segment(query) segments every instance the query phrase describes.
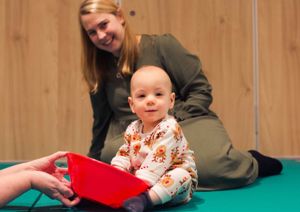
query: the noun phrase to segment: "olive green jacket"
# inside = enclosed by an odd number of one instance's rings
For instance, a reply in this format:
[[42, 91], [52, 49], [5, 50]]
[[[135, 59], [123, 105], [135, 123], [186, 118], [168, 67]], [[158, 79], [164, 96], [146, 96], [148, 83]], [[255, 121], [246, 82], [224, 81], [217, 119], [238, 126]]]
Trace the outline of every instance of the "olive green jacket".
[[[211, 87], [201, 68], [201, 63], [198, 57], [190, 53], [170, 34], [162, 35], [142, 35], [139, 47], [139, 58], [135, 66], [135, 70], [144, 65], [152, 65], [160, 67], [167, 72], [173, 84], [173, 89], [176, 95], [175, 105], [172, 114], [179, 122], [190, 118], [202, 116], [211, 116], [216, 117], [215, 113], [208, 109], [212, 102]], [[124, 132], [128, 124], [137, 118], [131, 111], [128, 104], [128, 98], [130, 90], [130, 76], [119, 76], [116, 72], [112, 71], [96, 94], [90, 94], [93, 111], [93, 117], [94, 119], [92, 144], [90, 148], [89, 156], [99, 160], [101, 152], [105, 142], [108, 129], [112, 119], [119, 121]]]

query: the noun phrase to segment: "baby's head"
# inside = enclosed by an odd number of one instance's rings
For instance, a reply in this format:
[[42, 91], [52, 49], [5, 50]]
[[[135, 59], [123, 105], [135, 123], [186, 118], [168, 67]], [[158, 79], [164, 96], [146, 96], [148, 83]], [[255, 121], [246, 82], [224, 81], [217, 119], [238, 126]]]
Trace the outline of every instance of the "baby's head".
[[144, 122], [151, 123], [157, 123], [163, 119], [167, 114], [169, 110], [173, 108], [175, 99], [175, 95], [172, 91], [172, 84], [170, 79], [167, 73], [162, 69], [158, 67], [154, 66], [143, 66], [134, 73], [131, 79], [131, 95], [128, 99], [132, 112], [136, 113], [139, 118]]
[[131, 79], [131, 85], [130, 83], [131, 89], [131, 94], [135, 89], [140, 87], [139, 83], [145, 84], [143, 83], [146, 82], [152, 83], [152, 85], [154, 85], [159, 82], [162, 84], [160, 85], [167, 86], [169, 89], [171, 93], [172, 89], [172, 84], [170, 79], [168, 75], [162, 68], [156, 66], [152, 66], [148, 65], [150, 66], [143, 66], [136, 71], [134, 73]]

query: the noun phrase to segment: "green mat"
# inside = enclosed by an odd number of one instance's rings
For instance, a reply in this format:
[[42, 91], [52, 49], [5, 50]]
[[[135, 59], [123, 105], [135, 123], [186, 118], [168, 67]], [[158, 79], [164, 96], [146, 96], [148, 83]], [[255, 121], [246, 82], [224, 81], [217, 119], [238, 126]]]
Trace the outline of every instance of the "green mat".
[[[217, 191], [196, 192], [193, 197], [193, 198], [188, 204], [170, 208], [156, 208], [151, 211], [175, 212], [188, 211], [211, 212], [258, 212], [262, 211], [266, 212], [289, 212], [291, 211], [300, 212], [300, 205], [299, 201], [300, 193], [300, 163], [293, 160], [281, 160], [284, 166], [283, 171], [281, 175], [263, 178], [258, 179], [254, 184], [242, 188], [229, 190]], [[16, 199], [0, 210], [1, 211], [94, 211], [115, 212], [124, 211], [121, 209], [115, 210], [89, 202], [84, 202], [77, 207], [71, 208], [67, 208], [61, 205], [60, 202], [51, 199], [44, 195], [39, 196], [39, 192], [32, 190], [30, 190]], [[4, 164], [0, 164], [0, 167], [8, 166]]]

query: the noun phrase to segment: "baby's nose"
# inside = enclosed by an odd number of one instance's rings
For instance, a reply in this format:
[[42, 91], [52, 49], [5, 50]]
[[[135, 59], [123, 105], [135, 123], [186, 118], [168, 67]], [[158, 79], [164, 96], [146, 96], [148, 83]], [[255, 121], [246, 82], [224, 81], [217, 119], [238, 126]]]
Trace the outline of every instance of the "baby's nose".
[[150, 105], [154, 105], [155, 103], [155, 98], [151, 96], [148, 96], [147, 100], [147, 104]]

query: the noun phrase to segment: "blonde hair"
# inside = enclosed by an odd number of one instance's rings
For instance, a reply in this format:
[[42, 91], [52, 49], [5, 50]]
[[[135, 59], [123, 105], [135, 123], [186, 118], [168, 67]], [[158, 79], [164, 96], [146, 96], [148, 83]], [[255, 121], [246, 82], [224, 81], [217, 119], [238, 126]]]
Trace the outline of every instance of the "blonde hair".
[[[81, 33], [82, 51], [82, 68], [83, 76], [88, 86], [90, 92], [95, 93], [97, 92], [104, 77], [106, 72], [111, 70], [115, 62], [114, 56], [109, 52], [107, 52], [96, 47], [91, 41], [87, 33], [83, 27], [81, 21], [81, 16], [84, 15], [94, 13], [107, 13], [115, 15], [120, 14], [123, 16], [122, 12], [120, 8], [115, 2], [114, 0], [86, 0], [82, 2], [79, 11], [79, 20]], [[124, 38], [118, 63], [118, 70], [121, 74], [126, 75], [131, 74], [134, 67], [134, 64], [138, 56], [137, 43], [135, 36], [132, 33], [129, 28], [128, 23], [124, 17]]]

